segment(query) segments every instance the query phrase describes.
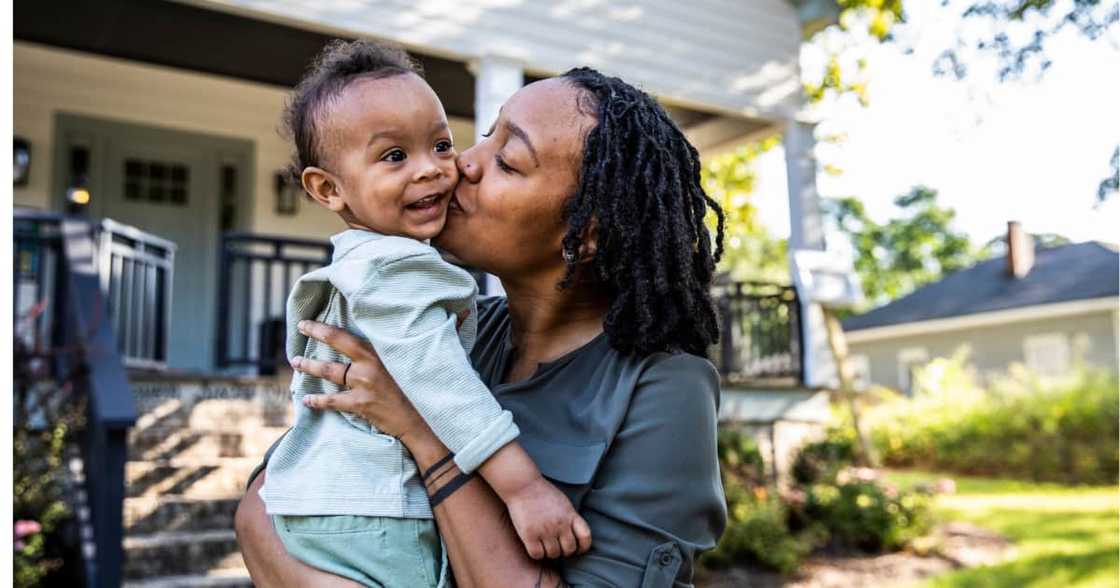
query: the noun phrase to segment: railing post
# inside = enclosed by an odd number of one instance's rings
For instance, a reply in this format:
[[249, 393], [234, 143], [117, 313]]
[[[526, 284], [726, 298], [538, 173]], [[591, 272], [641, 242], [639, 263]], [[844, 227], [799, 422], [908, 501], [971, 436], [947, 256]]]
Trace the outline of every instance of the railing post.
[[60, 275], [65, 282], [64, 315], [67, 319], [67, 338], [77, 343], [83, 355], [80, 362], [86, 367], [83, 378], [88, 392], [87, 407], [86, 479], [96, 552], [94, 575], [88, 579], [91, 587], [115, 587], [121, 584], [124, 558], [123, 543], [123, 509], [127, 431], [136, 421], [136, 409], [108, 316], [107, 304], [102, 296], [95, 258], [94, 243], [90, 225], [82, 221], [62, 220], [62, 262]]

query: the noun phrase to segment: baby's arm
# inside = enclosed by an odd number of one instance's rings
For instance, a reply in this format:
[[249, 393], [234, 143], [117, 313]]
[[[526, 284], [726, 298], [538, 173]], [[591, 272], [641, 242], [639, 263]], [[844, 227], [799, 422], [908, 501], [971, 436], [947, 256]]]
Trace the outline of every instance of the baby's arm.
[[567, 497], [543, 477], [530, 457], [517, 442], [511, 442], [497, 452], [480, 467], [479, 471], [507, 506], [512, 522], [529, 555], [535, 559], [569, 556], [585, 552], [590, 546], [590, 530], [587, 524], [576, 512]]
[[564, 495], [547, 481], [522, 447], [513, 441], [519, 433], [509, 411], [503, 410], [470, 364], [458, 336], [456, 311], [473, 300], [476, 285], [467, 273], [444, 262], [433, 249], [383, 263], [374, 274], [356, 282], [353, 278], [363, 273], [357, 265], [352, 272], [340, 267], [332, 280], [347, 299], [354, 322], [375, 348], [384, 366], [439, 439], [454, 453], [456, 466], [467, 474], [477, 469], [509, 508], [512, 520], [529, 554], [534, 557], [573, 555], [577, 550], [576, 532], [586, 532], [587, 526]]

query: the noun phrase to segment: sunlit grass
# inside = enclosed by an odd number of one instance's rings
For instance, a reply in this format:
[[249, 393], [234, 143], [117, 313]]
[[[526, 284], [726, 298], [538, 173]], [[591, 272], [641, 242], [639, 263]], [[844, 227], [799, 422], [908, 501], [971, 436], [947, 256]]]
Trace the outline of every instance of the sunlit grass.
[[[1079, 588], [1120, 586], [1120, 538], [1120, 495], [1117, 487], [1076, 487], [1008, 480], [970, 478], [950, 476], [957, 481], [957, 494], [938, 497], [936, 508], [943, 519], [965, 521], [999, 532], [1013, 541], [1013, 550], [1007, 561], [995, 565], [963, 570], [937, 577], [924, 584], [930, 588], [1041, 588], [1046, 587]], [[915, 472], [893, 472], [887, 477], [902, 488], [941, 477], [935, 474]]]

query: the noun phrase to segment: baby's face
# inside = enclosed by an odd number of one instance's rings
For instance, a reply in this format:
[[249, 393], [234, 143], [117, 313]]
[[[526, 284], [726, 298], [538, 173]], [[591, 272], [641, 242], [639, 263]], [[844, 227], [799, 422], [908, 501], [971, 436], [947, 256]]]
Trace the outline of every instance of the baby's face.
[[328, 111], [322, 126], [322, 148], [330, 167], [340, 180], [339, 191], [349, 213], [343, 212], [348, 224], [386, 234], [425, 240], [436, 236], [444, 226], [450, 196], [458, 180], [452, 136], [441, 103], [428, 84], [416, 75], [409, 74], [380, 79], [357, 80], [347, 87]]

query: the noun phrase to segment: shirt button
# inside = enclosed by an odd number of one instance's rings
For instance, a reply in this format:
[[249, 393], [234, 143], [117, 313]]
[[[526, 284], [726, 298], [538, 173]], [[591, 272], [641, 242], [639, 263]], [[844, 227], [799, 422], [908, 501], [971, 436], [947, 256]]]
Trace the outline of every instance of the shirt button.
[[659, 559], [660, 566], [667, 567], [673, 563], [674, 559], [670, 553], [666, 552], [661, 555]]

